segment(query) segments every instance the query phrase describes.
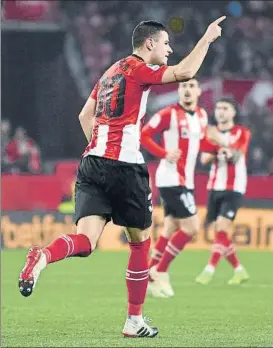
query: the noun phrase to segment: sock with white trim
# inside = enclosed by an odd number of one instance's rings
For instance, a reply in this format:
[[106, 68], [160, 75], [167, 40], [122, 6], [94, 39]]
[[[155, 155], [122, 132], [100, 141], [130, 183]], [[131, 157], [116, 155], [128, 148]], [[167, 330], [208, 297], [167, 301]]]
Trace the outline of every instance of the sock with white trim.
[[150, 261], [149, 268], [151, 268], [159, 263], [160, 260], [166, 247], [169, 240], [170, 239], [166, 238], [165, 237], [160, 235], [152, 250]]
[[149, 237], [146, 241], [137, 243], [129, 243], [130, 249], [130, 255], [127, 269], [126, 274], [126, 281], [128, 297], [128, 316], [142, 316], [142, 307], [145, 299], [149, 276], [148, 259], [151, 241]]
[[161, 258], [157, 266], [157, 271], [160, 272], [167, 272], [170, 265], [175, 258], [184, 248], [187, 243], [191, 241], [192, 237], [187, 234], [181, 230], [180, 230], [174, 234], [169, 241]]
[[216, 268], [221, 259], [226, 253], [230, 244], [230, 242], [228, 238], [228, 233], [224, 231], [217, 231], [216, 236], [216, 237], [212, 246], [211, 255], [210, 259], [208, 264], [213, 267]]
[[240, 262], [236, 252], [235, 246], [230, 242], [230, 244], [225, 255], [226, 259], [235, 270], [240, 271], [243, 269], [242, 265], [240, 265]]
[[42, 250], [46, 256], [47, 264], [59, 261], [68, 257], [76, 257], [74, 256], [82, 257], [86, 257], [90, 255], [92, 251], [91, 243], [89, 239], [86, 235], [82, 234], [68, 234], [59, 237], [49, 245]]

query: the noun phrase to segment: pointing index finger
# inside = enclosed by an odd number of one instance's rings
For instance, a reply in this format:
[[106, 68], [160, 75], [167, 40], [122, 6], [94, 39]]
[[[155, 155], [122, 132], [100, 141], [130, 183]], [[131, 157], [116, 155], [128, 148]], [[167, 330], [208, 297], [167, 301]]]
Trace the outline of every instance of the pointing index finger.
[[219, 24], [226, 19], [226, 16], [223, 16], [214, 21], [215, 24]]

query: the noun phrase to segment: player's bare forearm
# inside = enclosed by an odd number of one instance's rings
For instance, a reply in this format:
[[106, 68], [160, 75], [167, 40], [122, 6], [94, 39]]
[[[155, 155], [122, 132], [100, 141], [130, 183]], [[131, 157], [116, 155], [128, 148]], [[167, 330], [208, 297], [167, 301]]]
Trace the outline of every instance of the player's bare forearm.
[[162, 79], [162, 83], [168, 83], [178, 81], [178, 82], [188, 80], [194, 77], [198, 71], [202, 64], [205, 58], [208, 51], [209, 45], [208, 40], [203, 36], [188, 56], [182, 60], [179, 64], [173, 66], [169, 66], [163, 75]]
[[227, 147], [228, 145], [228, 143], [226, 139], [222, 137], [220, 132], [219, 132], [215, 126], [210, 126], [210, 124], [207, 128], [206, 136], [209, 141], [214, 143], [222, 147]]
[[221, 27], [218, 25], [227, 17], [222, 16], [208, 26], [207, 30], [203, 36], [198, 42], [189, 55], [185, 58], [177, 65], [168, 67], [164, 73], [162, 79], [162, 83], [168, 83], [176, 81], [181, 81], [190, 79], [194, 77], [200, 68], [207, 54], [209, 47], [210, 43], [216, 40], [221, 34]]
[[96, 100], [90, 97], [87, 101], [80, 113], [79, 118], [80, 123], [86, 138], [89, 143], [91, 141], [92, 135], [93, 127], [95, 120]]
[[184, 81], [182, 80], [193, 78], [196, 74], [200, 68], [207, 54], [209, 47], [209, 41], [203, 36], [196, 45], [188, 56], [182, 60], [179, 64], [174, 67], [174, 74], [177, 80], [180, 81]]
[[207, 165], [213, 162], [216, 156], [213, 154], [203, 152], [202, 154], [201, 152], [201, 156], [200, 160], [203, 165]]

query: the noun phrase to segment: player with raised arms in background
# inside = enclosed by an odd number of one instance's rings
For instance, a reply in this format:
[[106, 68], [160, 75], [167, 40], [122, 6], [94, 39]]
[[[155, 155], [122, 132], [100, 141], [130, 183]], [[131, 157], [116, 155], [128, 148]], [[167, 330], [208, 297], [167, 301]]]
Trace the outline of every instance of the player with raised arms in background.
[[142, 309], [145, 298], [149, 275], [148, 258], [150, 247], [149, 229], [152, 219], [151, 192], [149, 186], [149, 177], [147, 168], [140, 150], [140, 134], [150, 87], [155, 84], [165, 84], [190, 79], [197, 73], [209, 49], [209, 45], [221, 35], [220, 23], [225, 19], [225, 15], [209, 25], [206, 31], [189, 55], [176, 65], [167, 66], [168, 58], [172, 52], [166, 27], [159, 22], [147, 21], [139, 23], [134, 30], [132, 36], [133, 54], [114, 63], [100, 78], [79, 115], [79, 119], [88, 144], [79, 165], [76, 183], [75, 200], [76, 234], [63, 235], [44, 248], [34, 247], [29, 250], [25, 266], [20, 274], [19, 289], [23, 296], [31, 295], [41, 272], [50, 264], [71, 257], [85, 257], [90, 255], [94, 250], [107, 222], [111, 220], [116, 224], [125, 227], [130, 249], [126, 280], [128, 296], [128, 313], [122, 333], [127, 337], [155, 337], [158, 332], [157, 328], [150, 327], [143, 318]]
[[238, 107], [235, 101], [230, 98], [222, 98], [216, 103], [215, 110], [215, 117], [217, 124], [217, 129], [221, 134], [222, 139], [227, 145], [219, 150], [216, 146], [214, 153], [207, 153], [205, 152], [201, 154], [201, 163], [206, 164], [212, 163], [207, 188], [209, 192], [206, 221], [205, 224], [206, 228], [213, 223], [214, 225], [216, 236], [212, 247], [211, 256], [208, 264], [202, 272], [195, 280], [199, 283], [205, 285], [210, 283], [215, 272], [215, 268], [223, 257], [230, 263], [234, 270], [234, 276], [229, 280], [228, 284], [233, 285], [237, 285], [247, 281], [249, 277], [245, 269], [240, 263], [234, 246], [229, 236], [229, 232], [238, 210], [241, 206], [247, 183], [247, 173], [246, 158], [251, 135], [250, 131], [245, 127], [235, 123]]
[[[197, 157], [200, 151], [215, 152], [215, 146], [208, 139], [209, 134], [207, 114], [205, 110], [197, 105], [201, 92], [198, 80], [195, 77], [187, 81], [181, 82], [178, 87], [179, 101], [158, 111], [143, 128], [141, 140], [144, 147], [151, 153], [160, 159], [155, 178], [155, 184], [159, 189], [164, 209], [164, 228], [153, 249], [150, 264], [150, 278], [147, 291], [156, 297], [170, 297], [174, 295], [174, 291], [170, 283], [168, 269], [176, 257], [200, 230], [200, 224], [196, 208], [194, 196], [194, 176]], [[157, 144], [153, 139], [157, 134], [161, 134], [161, 144]]]

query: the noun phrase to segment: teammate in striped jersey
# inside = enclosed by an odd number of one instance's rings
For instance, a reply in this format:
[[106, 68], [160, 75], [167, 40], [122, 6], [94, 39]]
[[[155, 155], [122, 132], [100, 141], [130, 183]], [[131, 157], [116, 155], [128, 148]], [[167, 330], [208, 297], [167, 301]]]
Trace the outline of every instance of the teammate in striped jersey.
[[216, 236], [212, 247], [211, 256], [208, 264], [200, 275], [196, 279], [197, 282], [205, 285], [211, 281], [215, 272], [215, 268], [223, 257], [230, 263], [234, 270], [234, 276], [229, 280], [228, 284], [239, 284], [250, 279], [244, 267], [240, 263], [234, 247], [228, 234], [231, 228], [237, 212], [242, 203], [243, 195], [246, 191], [247, 179], [247, 175], [246, 158], [250, 140], [250, 132], [247, 128], [234, 123], [237, 112], [237, 105], [232, 99], [226, 98], [222, 98], [216, 103], [215, 112], [215, 116], [217, 123], [217, 128], [224, 142], [226, 142], [226, 147], [219, 149], [215, 148], [215, 153], [202, 153], [201, 162], [204, 164], [212, 163], [207, 187], [209, 194], [207, 209], [206, 225], [207, 227], [214, 222]]
[[[193, 78], [188, 81], [180, 83], [178, 91], [179, 95], [179, 102], [157, 112], [142, 130], [142, 145], [151, 153], [161, 159], [156, 174], [156, 185], [159, 189], [163, 203], [165, 215], [164, 222], [164, 229], [153, 249], [150, 264], [150, 279], [147, 290], [155, 297], [166, 297], [173, 296], [174, 292], [170, 282], [168, 270], [172, 262], [185, 246], [199, 230], [199, 220], [196, 209], [194, 197], [194, 175], [196, 162], [199, 151], [215, 151], [215, 146], [207, 140], [207, 114], [205, 110], [197, 105], [201, 90], [197, 79]], [[161, 134], [161, 142], [159, 146], [152, 138], [157, 134]]]
[[190, 54], [179, 63], [172, 66], [167, 65], [168, 57], [172, 52], [166, 27], [160, 23], [152, 21], [141, 22], [134, 30], [132, 38], [133, 54], [114, 63], [103, 75], [96, 85], [79, 116], [81, 125], [88, 142], [87, 147], [79, 166], [76, 184], [76, 197], [75, 214], [78, 234], [71, 234], [60, 237], [43, 249], [36, 247], [29, 251], [25, 266], [20, 275], [19, 288], [23, 296], [31, 295], [41, 272], [48, 264], [62, 260], [68, 257], [88, 257], [94, 250], [106, 224], [112, 219], [114, 223], [125, 227], [130, 247], [130, 254], [126, 277], [128, 300], [128, 310], [122, 334], [127, 337], [155, 337], [158, 332], [157, 328], [149, 327], [142, 316], [142, 309], [145, 298], [149, 275], [148, 260], [150, 245], [149, 228], [151, 224], [152, 209], [148, 170], [140, 150], [140, 133], [146, 109], [146, 104], [150, 88], [155, 84], [164, 84], [192, 78], [199, 69], [207, 53], [210, 44], [221, 35], [220, 23], [226, 18], [223, 16], [211, 24]]

